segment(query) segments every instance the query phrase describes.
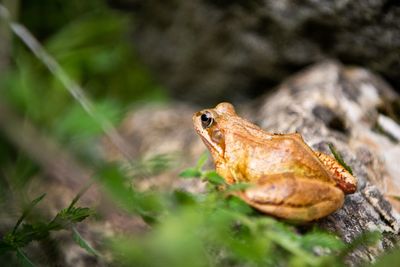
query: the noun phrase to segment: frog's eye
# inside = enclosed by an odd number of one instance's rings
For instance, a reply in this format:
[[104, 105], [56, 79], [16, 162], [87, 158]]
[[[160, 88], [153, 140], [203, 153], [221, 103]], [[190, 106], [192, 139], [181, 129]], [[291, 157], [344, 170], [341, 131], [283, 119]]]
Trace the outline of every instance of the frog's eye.
[[204, 129], [209, 127], [213, 124], [214, 120], [211, 113], [210, 112], [206, 112], [202, 114], [200, 118], [201, 120], [202, 126]]

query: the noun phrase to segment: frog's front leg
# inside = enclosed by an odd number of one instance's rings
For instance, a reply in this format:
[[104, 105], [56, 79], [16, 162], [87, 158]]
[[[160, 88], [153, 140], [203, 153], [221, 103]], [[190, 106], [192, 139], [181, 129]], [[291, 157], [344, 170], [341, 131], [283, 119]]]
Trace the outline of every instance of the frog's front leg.
[[315, 151], [314, 152], [315, 154], [328, 170], [329, 170], [336, 182], [338, 187], [342, 189], [346, 194], [350, 194], [355, 192], [357, 188], [357, 179], [344, 168], [340, 163], [336, 161], [336, 159], [328, 155], [321, 152]]
[[299, 177], [295, 177], [292, 173], [285, 173], [277, 175], [269, 175], [260, 179], [258, 184], [243, 191], [238, 194], [243, 200], [253, 207], [265, 213], [281, 218], [290, 220], [306, 222], [321, 218], [333, 212], [342, 206], [344, 199], [344, 193], [338, 188], [334, 184], [330, 184], [326, 182]]

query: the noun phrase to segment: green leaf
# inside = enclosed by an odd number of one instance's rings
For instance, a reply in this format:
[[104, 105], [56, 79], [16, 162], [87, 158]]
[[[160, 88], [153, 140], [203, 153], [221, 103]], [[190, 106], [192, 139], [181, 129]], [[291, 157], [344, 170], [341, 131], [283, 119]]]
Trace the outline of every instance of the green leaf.
[[195, 195], [194, 195], [189, 192], [184, 191], [180, 190], [175, 190], [173, 193], [174, 200], [181, 205], [189, 205], [196, 204], [198, 201]]
[[360, 246], [371, 246], [375, 244], [382, 236], [381, 232], [375, 231], [367, 231], [362, 233], [358, 236], [341, 252], [341, 256], [343, 257]]
[[197, 178], [201, 177], [201, 173], [198, 169], [194, 168], [190, 168], [186, 169], [179, 174], [180, 177], [187, 178], [195, 178], [193, 177]]
[[73, 207], [69, 207], [64, 209], [60, 211], [48, 225], [49, 230], [56, 230], [67, 229], [72, 225], [74, 224], [82, 221], [88, 217], [94, 214], [94, 210], [93, 210], [89, 208]]
[[35, 206], [44, 198], [46, 194], [42, 194], [42, 195], [33, 200], [25, 209], [23, 213], [19, 219], [18, 220], [16, 224], [13, 229], [12, 234], [14, 234], [24, 219], [31, 211], [34, 207]]
[[273, 241], [281, 247], [288, 252], [292, 254], [306, 264], [302, 265], [308, 265], [313, 266], [317, 265], [317, 257], [303, 249], [301, 247], [299, 243], [299, 239], [300, 237], [291, 232], [286, 230], [282, 231], [279, 229], [275, 229], [275, 231], [270, 231], [269, 236]]
[[341, 154], [337, 151], [332, 143], [331, 143], [328, 145], [330, 150], [334, 156], [337, 161], [351, 174], [353, 175], [353, 173], [351, 167], [345, 163]]
[[313, 232], [309, 233], [302, 238], [303, 247], [309, 251], [311, 251], [316, 247], [321, 247], [336, 251], [338, 251], [345, 248], [345, 245], [341, 239], [334, 235], [329, 233], [315, 230]]
[[174, 158], [172, 154], [157, 154], [145, 161], [144, 164], [151, 174], [157, 174], [163, 171], [164, 171], [168, 170], [175, 159]]
[[134, 207], [134, 211], [142, 217], [147, 223], [152, 224], [158, 221], [159, 216], [165, 209], [165, 202], [161, 194], [153, 191], [137, 192], [131, 190], [133, 198], [131, 205], [135, 206]]
[[127, 179], [128, 180], [117, 166], [109, 165], [104, 167], [96, 176], [104, 186], [113, 198], [127, 210], [139, 214], [144, 219], [148, 221], [156, 221], [156, 216], [162, 209], [163, 202], [159, 195], [160, 194], [153, 193], [149, 191], [145, 192], [137, 192], [126, 183]]
[[100, 253], [89, 244], [80, 234], [75, 227], [72, 227], [73, 237], [73, 239], [80, 247], [84, 249], [89, 253], [95, 256], [99, 257], [100, 255]]
[[191, 168], [188, 168], [182, 171], [179, 175], [180, 177], [187, 178], [199, 178], [204, 176], [202, 170], [203, 167], [206, 162], [207, 162], [208, 158], [208, 152], [204, 152], [200, 157], [196, 164], [196, 166]]
[[[57, 135], [66, 141], [74, 140], [75, 143], [77, 138], [81, 139], [85, 139], [97, 136], [103, 133], [103, 130], [100, 124], [95, 120], [79, 105], [75, 104], [68, 107], [68, 110], [66, 110], [62, 120], [57, 120], [54, 124], [54, 129]], [[120, 108], [117, 103], [107, 100], [108, 101], [103, 100], [102, 102], [98, 101], [93, 103], [95, 109], [98, 114], [96, 116], [104, 118], [113, 123], [119, 122], [120, 118]]]
[[233, 195], [228, 198], [227, 202], [230, 209], [243, 214], [249, 214], [253, 213], [253, 209], [246, 203], [243, 200], [236, 196]]
[[93, 183], [90, 183], [88, 184], [79, 191], [78, 193], [71, 202], [68, 208], [67, 209], [68, 212], [76, 203], [81, 197], [90, 187]]
[[375, 264], [370, 265], [370, 266], [377, 267], [396, 266], [397, 266], [400, 261], [400, 249], [398, 248], [397, 249], [393, 249], [389, 252], [386, 252], [385, 255], [384, 255], [377, 260]]
[[215, 185], [221, 185], [225, 184], [225, 180], [219, 175], [214, 171], [210, 171], [208, 172], [207, 172], [203, 175], [206, 180], [211, 183]]
[[48, 224], [41, 222], [37, 222], [39, 223], [31, 224], [26, 224], [24, 223], [20, 229], [13, 234], [6, 235], [6, 238], [3, 240], [7, 240], [7, 242], [15, 248], [22, 247], [23, 247], [30, 243], [31, 241], [36, 240], [40, 240], [45, 238], [48, 237], [50, 228], [49, 228]]
[[134, 211], [134, 206], [133, 208], [134, 200], [134, 196], [132, 191], [126, 184], [126, 178], [118, 166], [112, 165], [106, 165], [101, 168], [95, 177], [100, 181], [110, 195], [120, 204], [129, 211]]
[[22, 266], [27, 267], [34, 267], [37, 265], [33, 264], [33, 263], [25, 254], [22, 250], [18, 248], [16, 252], [18, 260], [19, 260]]
[[61, 210], [58, 215], [64, 220], [68, 223], [75, 223], [83, 221], [86, 218], [94, 214], [94, 211], [93, 210], [89, 208], [75, 207], [69, 207], [71, 208]]
[[203, 166], [204, 166], [208, 159], [208, 152], [204, 152], [200, 157], [196, 165], [196, 169], [199, 170], [201, 170]]
[[5, 242], [2, 240], [0, 240], [0, 255], [1, 255], [7, 252], [8, 251], [13, 250], [13, 247], [9, 244]]

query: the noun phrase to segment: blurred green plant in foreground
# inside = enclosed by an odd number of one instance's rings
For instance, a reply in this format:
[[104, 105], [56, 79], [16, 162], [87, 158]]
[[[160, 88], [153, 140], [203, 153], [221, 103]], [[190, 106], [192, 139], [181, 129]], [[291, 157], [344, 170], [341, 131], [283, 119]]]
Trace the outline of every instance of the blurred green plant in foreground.
[[[128, 211], [131, 216], [141, 216], [150, 228], [139, 235], [110, 238], [99, 253], [76, 232], [75, 225], [94, 213], [92, 209], [75, 207], [76, 202], [84, 191], [80, 192], [68, 208], [58, 211], [52, 219], [45, 221], [35, 207], [43, 198], [44, 194], [32, 201], [12, 228], [0, 240], [0, 251], [4, 253], [15, 252], [22, 265], [34, 266], [34, 260], [28, 258], [23, 249], [31, 243], [42, 240], [59, 230], [71, 230], [74, 240], [85, 250], [102, 259], [103, 250], [112, 251], [110, 264], [116, 266], [343, 266], [346, 255], [360, 245], [367, 246], [374, 243], [380, 234], [366, 233], [350, 244], [346, 244], [335, 235], [307, 226], [297, 227], [258, 213], [234, 195], [234, 191], [246, 188], [247, 184], [228, 185], [213, 171], [203, 169], [208, 155], [202, 155], [195, 167], [184, 170], [181, 174], [182, 179], [201, 179], [207, 182], [207, 191], [201, 194], [194, 194], [180, 190], [169, 192], [149, 190], [139, 191], [135, 186], [135, 177], [127, 177], [119, 165], [110, 165], [99, 158], [96, 146], [104, 131], [69, 94], [58, 80], [26, 48], [16, 41], [12, 57], [14, 62], [7, 72], [0, 74], [0, 92], [4, 101], [49, 136], [59, 141], [63, 147], [94, 170], [96, 182], [101, 184], [117, 204], [117, 208]], [[142, 101], [166, 101], [163, 90], [154, 80], [136, 57], [125, 38], [128, 18], [106, 8], [104, 4], [95, 5], [93, 0], [79, 6], [78, 0], [72, 0], [69, 7], [77, 5], [83, 14], [66, 24], [56, 15], [57, 4], [51, 13], [56, 23], [47, 26], [43, 35], [39, 34], [47, 49], [60, 63], [69, 75], [86, 89], [88, 94], [94, 97], [93, 103], [99, 113], [115, 125], [119, 122], [124, 112], [133, 104]], [[14, 147], [4, 136], [0, 136], [1, 196], [1, 207], [4, 212], [14, 201], [6, 196], [26, 197], [30, 179], [41, 179], [43, 175], [36, 163], [21, 150]], [[168, 167], [167, 156], [160, 156], [146, 161], [130, 162], [136, 171], [134, 175], [160, 173]], [[24, 23], [30, 23], [35, 17], [24, 12]], [[398, 253], [388, 255], [389, 261], [398, 259]], [[94, 6], [101, 6], [96, 11], [88, 12]], [[72, 7], [67, 17], [74, 13]], [[384, 258], [378, 267], [385, 263]], [[63, 26], [59, 30], [55, 25]], [[52, 4], [63, 2], [58, 0]]]
[[207, 155], [203, 155], [195, 167], [184, 170], [180, 175], [184, 178], [194, 177], [207, 181], [207, 192], [197, 195], [178, 190], [168, 193], [164, 192], [136, 192], [130, 187], [124, 186], [123, 174], [114, 167], [101, 174], [101, 181], [106, 184], [109, 191], [119, 203], [128, 210], [142, 216], [152, 227], [151, 231], [140, 236], [120, 237], [109, 240], [113, 248], [116, 262], [124, 266], [308, 266], [343, 266], [345, 256], [359, 245], [372, 245], [381, 235], [375, 232], [363, 234], [351, 244], [346, 244], [335, 235], [313, 228], [301, 234], [294, 226], [256, 212], [232, 193], [249, 185], [243, 184], [227, 185], [221, 177], [213, 171], [203, 170], [203, 166], [207, 159]]
[[[137, 103], [145, 101], [163, 101], [167, 99], [164, 91], [137, 58], [133, 47], [127, 39], [130, 18], [108, 8], [105, 1], [91, 0], [83, 2], [78, 0], [64, 1], [45, 0], [38, 3], [27, 1], [20, 1], [21, 9], [21, 21], [43, 42], [44, 49], [55, 58], [69, 76], [84, 87], [87, 94], [91, 96], [96, 115], [104, 118], [115, 125], [121, 120], [123, 113]], [[24, 132], [24, 121], [33, 126], [44, 137], [52, 140], [79, 160], [95, 167], [102, 164], [98, 149], [99, 139], [104, 136], [104, 130], [70, 94], [56, 76], [51, 74], [42, 62], [36, 58], [18, 38], [13, 38], [10, 63], [6, 70], [0, 73], [0, 103], [24, 119], [12, 122]], [[72, 238], [90, 253], [98, 255], [93, 248], [80, 236], [74, 225], [94, 213], [90, 208], [75, 208], [76, 198], [69, 207], [60, 211], [47, 222], [43, 217], [48, 212], [33, 207], [43, 199], [44, 195], [34, 200], [24, 211], [13, 230], [7, 231], [8, 221], [21, 204], [27, 202], [30, 185], [36, 179], [48, 179], [35, 158], [15, 144], [15, 140], [0, 132], [0, 204], [2, 211], [0, 246], [1, 262], [15, 263], [7, 252], [15, 252], [22, 265], [30, 266], [35, 265], [22, 249], [32, 243], [47, 239], [53, 232], [68, 229], [72, 231]], [[31, 144], [27, 145], [40, 150], [40, 141], [37, 145], [31, 137]], [[7, 20], [0, 20], [0, 26], [6, 28]]]
[[[117, 123], [121, 118], [125, 110], [140, 102], [147, 101], [163, 101], [167, 100], [165, 92], [156, 82], [134, 53], [134, 47], [127, 41], [129, 18], [107, 8], [99, 3], [99, 7], [66, 24], [59, 30], [46, 38], [44, 48], [56, 59], [71, 78], [85, 88], [85, 92], [92, 97], [94, 107], [99, 117], [103, 117], [113, 123]], [[93, 149], [97, 138], [103, 134], [101, 126], [96, 123], [72, 97], [60, 82], [23, 44], [17, 41], [13, 47], [12, 64], [6, 73], [0, 73], [0, 92], [3, 99], [36, 124], [45, 132], [54, 136], [83, 158], [94, 157], [98, 151]]]
[[[118, 266], [343, 266], [346, 255], [360, 245], [366, 246], [371, 245], [381, 236], [376, 232], [367, 232], [350, 244], [346, 244], [335, 235], [313, 228], [300, 233], [295, 226], [258, 213], [231, 193], [247, 187], [246, 184], [227, 185], [214, 171], [202, 170], [208, 155], [204, 153], [195, 167], [184, 170], [181, 174], [182, 178], [187, 179], [194, 176], [207, 182], [207, 191], [201, 194], [193, 194], [179, 190], [168, 192], [150, 190], [146, 191], [137, 191], [130, 180], [117, 165], [105, 166], [98, 171], [96, 177], [120, 207], [134, 215], [139, 215], [151, 226], [150, 230], [135, 236], [119, 236], [109, 239], [105, 247], [112, 251], [112, 264]], [[72, 228], [74, 240], [90, 253], [98, 257], [103, 257], [91, 245], [82, 238], [73, 226], [94, 212], [87, 208], [78, 208], [74, 205], [86, 190], [81, 190], [68, 207], [62, 210], [48, 223], [23, 224], [23, 228], [17, 229], [23, 220], [44, 195], [34, 200], [25, 210], [12, 231], [5, 235], [0, 243], [0, 252], [15, 251], [20, 261], [26, 266], [36, 266], [25, 254], [22, 249], [32, 241], [44, 239], [53, 231]]]
[[59, 211], [55, 217], [49, 222], [38, 221], [34, 223], [23, 223], [24, 219], [31, 213], [33, 208], [45, 197], [45, 193], [35, 199], [27, 206], [11, 231], [5, 234], [0, 242], [0, 256], [11, 251], [15, 252], [22, 266], [35, 266], [22, 249], [34, 241], [39, 241], [47, 239], [50, 235], [50, 231], [71, 230], [74, 239], [77, 243], [80, 246], [90, 253], [96, 255], [96, 256], [100, 254], [84, 240], [75, 227], [76, 224], [93, 214], [94, 211], [89, 208], [75, 207], [76, 202], [84, 192], [83, 190], [74, 198], [68, 207]]

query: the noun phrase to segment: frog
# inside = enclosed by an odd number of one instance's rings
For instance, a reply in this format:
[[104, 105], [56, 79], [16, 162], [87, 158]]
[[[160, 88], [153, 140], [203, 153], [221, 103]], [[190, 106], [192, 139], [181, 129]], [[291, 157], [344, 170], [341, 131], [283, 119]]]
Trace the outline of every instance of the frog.
[[214, 162], [216, 171], [225, 181], [227, 185], [239, 183], [245, 183], [249, 186], [239, 191], [235, 191], [235, 195], [254, 208], [262, 213], [286, 220], [300, 222], [311, 222], [329, 215], [343, 206], [345, 195], [354, 193], [357, 188], [357, 178], [351, 174], [333, 157], [327, 154], [314, 150], [308, 146], [299, 133], [269, 133], [258, 126], [241, 117], [237, 114], [233, 105], [227, 102], [222, 102], [213, 108], [205, 109], [195, 113], [192, 118], [195, 130], [208, 149]]

